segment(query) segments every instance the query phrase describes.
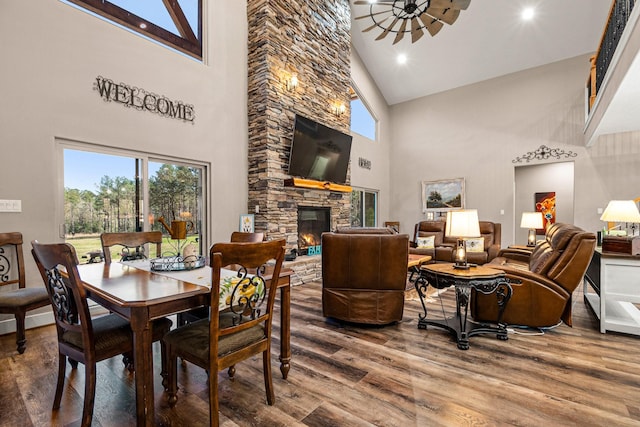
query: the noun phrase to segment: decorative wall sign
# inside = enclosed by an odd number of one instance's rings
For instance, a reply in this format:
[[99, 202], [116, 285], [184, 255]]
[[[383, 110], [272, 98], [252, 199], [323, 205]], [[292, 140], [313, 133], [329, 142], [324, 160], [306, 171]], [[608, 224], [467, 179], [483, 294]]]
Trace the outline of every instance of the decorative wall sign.
[[242, 232], [246, 232], [253, 233], [254, 231], [254, 214], [242, 214], [244, 215], [240, 215], [239, 227], [239, 231]]
[[530, 152], [518, 157], [511, 162], [514, 163], [518, 163], [524, 161], [527, 163], [533, 160], [544, 160], [550, 158], [560, 159], [563, 158], [576, 157], [577, 153], [570, 151], [565, 152], [564, 150], [557, 148], [550, 148], [542, 144], [539, 148], [534, 151]]
[[423, 212], [431, 210], [442, 211], [458, 209], [464, 208], [464, 178], [434, 181], [422, 181], [422, 192]]
[[115, 101], [127, 107], [131, 107], [140, 110], [146, 110], [164, 117], [177, 119], [193, 123], [195, 118], [195, 114], [193, 105], [184, 103], [181, 101], [173, 101], [165, 96], [152, 93], [143, 89], [121, 83], [115, 83], [111, 80], [98, 75], [94, 84], [94, 90], [96, 90], [105, 102]]
[[370, 170], [371, 168], [371, 161], [361, 157], [359, 159], [359, 165], [362, 169], [363, 168]]
[[536, 234], [544, 234], [548, 226], [555, 223], [556, 217], [556, 192], [542, 192], [540, 193], [535, 193], [535, 211], [543, 213], [543, 229], [536, 230]]

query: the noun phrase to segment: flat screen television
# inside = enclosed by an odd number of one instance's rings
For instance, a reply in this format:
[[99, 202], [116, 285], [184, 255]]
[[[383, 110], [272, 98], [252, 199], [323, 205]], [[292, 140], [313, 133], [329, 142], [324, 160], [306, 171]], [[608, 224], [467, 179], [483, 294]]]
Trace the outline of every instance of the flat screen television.
[[296, 114], [289, 163], [289, 175], [309, 179], [340, 184], [346, 183], [348, 164], [349, 164], [352, 136], [328, 127], [300, 115]]

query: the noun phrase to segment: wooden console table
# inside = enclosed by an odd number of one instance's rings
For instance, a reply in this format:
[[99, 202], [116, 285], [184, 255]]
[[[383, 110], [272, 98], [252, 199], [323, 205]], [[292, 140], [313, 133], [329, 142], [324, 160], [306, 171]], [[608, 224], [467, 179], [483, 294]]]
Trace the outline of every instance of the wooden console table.
[[[640, 335], [640, 310], [637, 306], [640, 302], [640, 256], [635, 256], [619, 253], [603, 252], [601, 248], [597, 248], [592, 258], [584, 279], [584, 300], [588, 307], [593, 311], [600, 322], [600, 332], [613, 331]], [[588, 292], [590, 287], [596, 292]]]
[[[420, 297], [423, 308], [425, 314], [419, 314], [418, 329], [426, 329], [428, 324], [446, 329], [452, 333], [456, 339], [458, 348], [465, 351], [469, 348], [469, 338], [474, 335], [485, 333], [496, 333], [498, 339], [508, 340], [506, 324], [501, 322], [503, 313], [512, 293], [512, 288], [503, 271], [483, 266], [472, 267], [466, 270], [454, 268], [453, 264], [447, 263], [443, 264], [432, 264], [421, 267], [420, 276], [416, 281], [415, 287]], [[454, 286], [456, 294], [456, 315], [450, 318], [440, 319], [427, 319], [427, 309], [424, 299], [426, 295], [426, 289], [428, 285], [438, 289]], [[467, 319], [471, 288], [484, 294], [496, 293], [499, 311], [496, 325], [470, 323]]]

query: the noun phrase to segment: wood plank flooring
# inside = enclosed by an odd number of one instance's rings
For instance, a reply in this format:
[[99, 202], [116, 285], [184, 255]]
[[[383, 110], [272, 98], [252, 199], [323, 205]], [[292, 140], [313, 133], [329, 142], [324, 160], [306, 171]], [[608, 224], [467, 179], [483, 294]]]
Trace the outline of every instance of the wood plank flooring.
[[[574, 327], [559, 326], [540, 335], [531, 335], [531, 331], [509, 334], [509, 341], [500, 341], [491, 335], [472, 337], [469, 351], [459, 351], [448, 333], [435, 327], [419, 331], [416, 326], [421, 306], [419, 301], [408, 300], [402, 323], [383, 327], [360, 327], [323, 319], [321, 312], [321, 284], [311, 283], [292, 288], [292, 366], [288, 380], [283, 380], [278, 369], [278, 341], [273, 344], [273, 367], [276, 402], [274, 406], [266, 405], [260, 357], [256, 357], [237, 366], [236, 380], [230, 381], [225, 372], [220, 372], [220, 419], [223, 426], [473, 426], [481, 425], [552, 426], [640, 426], [640, 338], [613, 333], [599, 334], [594, 316], [586, 308], [579, 290], [574, 294]], [[67, 383], [60, 411], [51, 412], [56, 379], [57, 356], [55, 330], [50, 326], [27, 331], [27, 351], [22, 355], [16, 354], [13, 334], [0, 337], [0, 426], [77, 426], [81, 415], [84, 377], [82, 364], [78, 370], [67, 369]], [[98, 364], [94, 426], [135, 426], [134, 377], [126, 370], [119, 357]], [[158, 376], [156, 380], [156, 421], [159, 426], [199, 426], [208, 424], [208, 406], [206, 402], [206, 373], [199, 368], [189, 364], [179, 369], [180, 393], [175, 409], [169, 409]], [[435, 312], [453, 307], [453, 291], [448, 291], [428, 304]], [[154, 345], [155, 370], [159, 373], [159, 345]], [[273, 335], [280, 336], [277, 323]]]

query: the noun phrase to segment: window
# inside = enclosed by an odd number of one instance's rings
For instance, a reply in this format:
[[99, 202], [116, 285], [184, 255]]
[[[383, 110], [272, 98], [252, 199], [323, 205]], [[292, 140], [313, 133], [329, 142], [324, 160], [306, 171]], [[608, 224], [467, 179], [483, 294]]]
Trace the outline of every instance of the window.
[[117, 23], [132, 31], [143, 35], [193, 57], [202, 59], [202, 0], [176, 0], [172, 1], [160, 0], [66, 0], [66, 2], [76, 5], [110, 21]]
[[350, 104], [351, 118], [351, 131], [366, 137], [374, 141], [376, 140], [376, 126], [377, 122], [366, 105], [355, 91], [350, 87], [350, 92], [351, 100]]
[[[88, 151], [92, 148], [62, 145], [64, 166], [64, 236], [66, 241], [74, 246], [81, 262], [96, 261], [91, 254], [101, 250], [100, 236], [101, 232], [129, 232], [151, 230], [160, 230], [166, 235], [163, 245], [163, 252], [170, 254], [180, 253], [187, 241], [194, 242], [202, 255], [205, 218], [205, 182], [206, 166], [196, 164], [180, 164], [151, 157], [138, 153]], [[188, 220], [188, 236], [184, 241], [171, 240], [168, 232], [159, 220], [160, 216], [170, 225], [172, 220]], [[120, 259], [116, 254], [112, 254], [114, 259]]]
[[350, 225], [353, 227], [377, 227], [377, 205], [378, 193], [377, 191], [353, 189], [351, 196], [351, 202]]

